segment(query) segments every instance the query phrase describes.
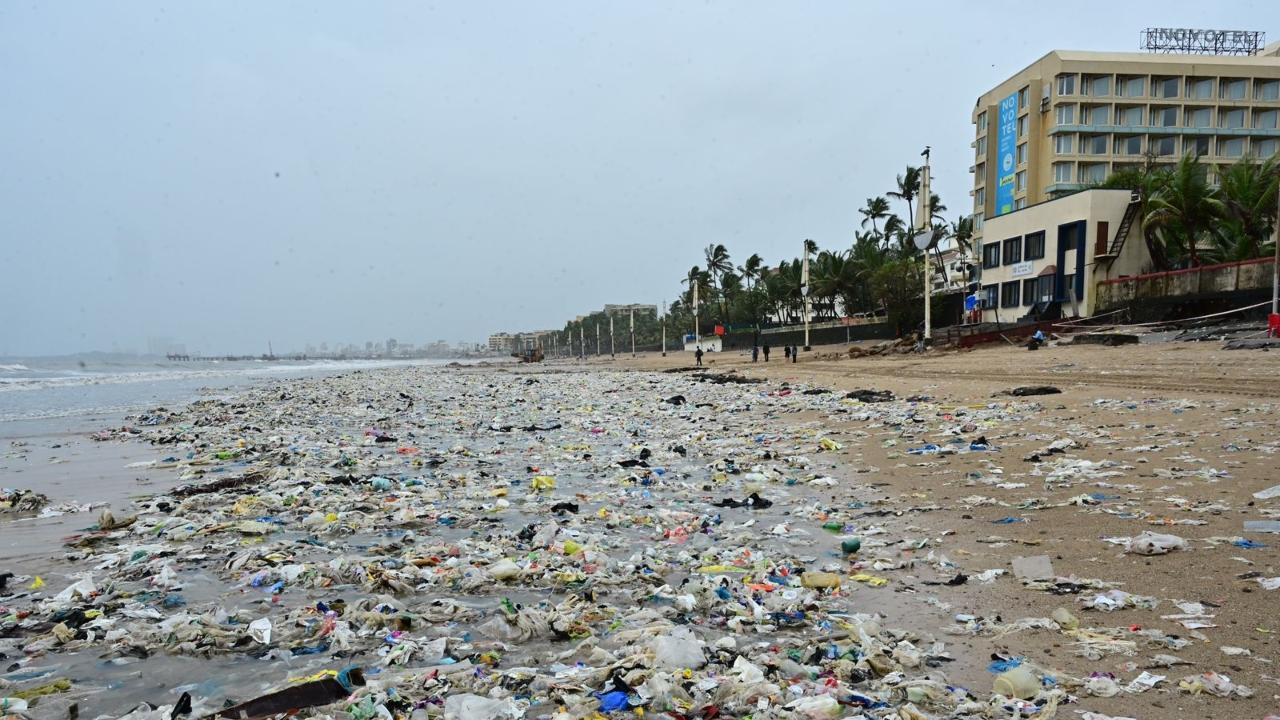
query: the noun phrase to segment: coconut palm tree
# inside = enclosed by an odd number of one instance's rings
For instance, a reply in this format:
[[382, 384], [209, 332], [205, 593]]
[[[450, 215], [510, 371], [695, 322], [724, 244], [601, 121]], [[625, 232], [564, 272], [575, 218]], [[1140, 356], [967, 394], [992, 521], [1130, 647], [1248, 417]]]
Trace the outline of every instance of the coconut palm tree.
[[896, 177], [897, 189], [885, 193], [890, 197], [903, 201], [907, 206], [909, 223], [908, 227], [914, 228], [914, 203], [920, 188], [921, 169], [916, 167], [907, 166], [904, 174]]
[[759, 254], [752, 254], [738, 270], [747, 283], [748, 289], [750, 289], [754, 286], [754, 282], [759, 279], [763, 264], [763, 260]]
[[872, 226], [873, 232], [878, 233], [877, 221], [888, 216], [890, 211], [889, 202], [882, 196], [878, 196], [874, 198], [868, 198], [864, 208], [859, 209], [859, 213], [864, 217], [860, 226], [864, 229], [869, 222]]
[[963, 255], [968, 256], [972, 253], [973, 221], [972, 216], [964, 216], [953, 222], [949, 228], [949, 234], [953, 238], [960, 249]]
[[1214, 247], [1208, 254], [1213, 262], [1228, 262], [1262, 256], [1262, 247], [1269, 237], [1277, 213], [1277, 194], [1280, 187], [1280, 164], [1274, 156], [1261, 163], [1248, 158], [1243, 158], [1225, 170], [1221, 177], [1219, 196], [1223, 206], [1222, 220], [1214, 237]]
[[[706, 270], [710, 275], [713, 287], [718, 289], [720, 285], [719, 281], [722, 276], [733, 269], [727, 249], [723, 244], [709, 244], [704, 251], [706, 263]], [[724, 309], [722, 304], [722, 314]]]
[[1207, 181], [1206, 168], [1192, 154], [1187, 154], [1179, 162], [1157, 193], [1151, 198], [1144, 224], [1160, 233], [1168, 246], [1171, 239], [1184, 254], [1192, 267], [1200, 265], [1198, 244], [1211, 232], [1214, 222], [1223, 215], [1224, 205]]

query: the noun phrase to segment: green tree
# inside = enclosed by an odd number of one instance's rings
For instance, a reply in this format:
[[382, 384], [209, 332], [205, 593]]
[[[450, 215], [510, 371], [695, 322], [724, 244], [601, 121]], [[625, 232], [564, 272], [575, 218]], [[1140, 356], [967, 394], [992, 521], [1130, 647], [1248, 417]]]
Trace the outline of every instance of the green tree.
[[1261, 163], [1249, 158], [1243, 158], [1229, 167], [1222, 173], [1219, 194], [1222, 205], [1221, 222], [1213, 234], [1214, 246], [1208, 253], [1210, 262], [1227, 262], [1255, 258], [1264, 254], [1264, 244], [1268, 243], [1277, 210], [1277, 194], [1280, 187], [1280, 164], [1274, 156]]
[[[710, 244], [703, 250], [706, 263], [706, 269], [709, 274], [713, 288], [719, 289], [720, 285], [720, 279], [726, 272], [730, 272], [733, 268], [727, 248], [722, 244]], [[728, 311], [721, 302], [721, 314], [722, 316]]]
[[885, 193], [890, 197], [903, 201], [907, 206], [909, 223], [907, 228], [914, 228], [914, 206], [920, 187], [921, 170], [917, 167], [907, 166], [904, 174], [896, 176], [896, 189]]
[[1188, 154], [1183, 157], [1148, 203], [1148, 211], [1144, 219], [1144, 226], [1150, 227], [1163, 238], [1166, 250], [1176, 249], [1179, 256], [1184, 257], [1191, 266], [1200, 266], [1199, 245], [1211, 231], [1214, 222], [1222, 216], [1224, 208], [1215, 191], [1208, 183], [1206, 169], [1195, 156]]
[[865, 228], [869, 222], [872, 227], [872, 232], [879, 233], [877, 222], [887, 217], [890, 212], [890, 207], [888, 201], [882, 196], [867, 199], [865, 207], [860, 209], [859, 212], [863, 217], [860, 227]]
[[746, 281], [748, 289], [752, 288], [755, 282], [759, 279], [763, 264], [763, 260], [759, 254], [752, 254], [738, 270]]

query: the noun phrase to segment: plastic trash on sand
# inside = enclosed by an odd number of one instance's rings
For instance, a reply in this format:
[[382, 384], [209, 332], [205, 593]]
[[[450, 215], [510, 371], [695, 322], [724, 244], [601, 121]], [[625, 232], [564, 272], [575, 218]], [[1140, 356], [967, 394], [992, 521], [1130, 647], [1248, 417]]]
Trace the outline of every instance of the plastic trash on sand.
[[271, 642], [273, 626], [270, 618], [257, 618], [249, 624], [249, 632], [251, 637], [256, 641], [263, 644], [269, 645]]
[[1183, 538], [1172, 535], [1148, 532], [1144, 532], [1137, 536], [1127, 539], [1126, 550], [1130, 553], [1149, 556], [1166, 554], [1174, 550], [1187, 548], [1188, 544]]
[[693, 634], [692, 630], [686, 627], [678, 627], [665, 634], [654, 638], [649, 646], [654, 654], [653, 665], [654, 669], [673, 670], [681, 670], [687, 668], [699, 668], [707, 663], [703, 651], [704, 643]]
[[524, 716], [524, 711], [517, 706], [511, 699], [495, 699], [472, 694], [458, 694], [449, 696], [445, 701], [444, 712], [444, 720], [517, 720]]

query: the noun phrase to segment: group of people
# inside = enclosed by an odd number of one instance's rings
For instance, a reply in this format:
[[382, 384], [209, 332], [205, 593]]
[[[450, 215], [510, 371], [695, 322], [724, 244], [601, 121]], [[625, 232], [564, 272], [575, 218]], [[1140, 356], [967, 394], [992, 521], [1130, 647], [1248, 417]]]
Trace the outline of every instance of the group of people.
[[[768, 363], [771, 350], [771, 346], [765, 344], [763, 345], [753, 345], [752, 350], [752, 362], [758, 362], [761, 353], [763, 351], [764, 361]], [[798, 348], [794, 345], [784, 345], [785, 360], [794, 363], [798, 361]], [[697, 367], [702, 367], [704, 352], [701, 346], [697, 346], [695, 352], [695, 361]]]
[[[759, 356], [763, 351], [764, 361], [768, 363], [771, 350], [771, 347], [767, 344], [762, 345], [753, 345], [752, 352], [752, 362], [759, 362]], [[784, 361], [797, 362], [798, 356], [798, 352], [796, 346], [792, 345], [783, 345], [785, 356]]]

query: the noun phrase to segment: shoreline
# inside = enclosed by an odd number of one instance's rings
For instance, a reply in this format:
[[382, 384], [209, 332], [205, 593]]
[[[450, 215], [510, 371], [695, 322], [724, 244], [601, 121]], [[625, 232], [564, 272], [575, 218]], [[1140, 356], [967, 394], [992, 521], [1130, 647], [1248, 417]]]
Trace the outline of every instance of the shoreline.
[[[816, 495], [835, 508], [852, 498], [877, 515], [853, 521], [860, 530], [879, 527], [891, 542], [883, 552], [903, 567], [866, 571], [890, 580], [884, 587], [851, 586], [843, 597], [849, 605], [925, 622], [907, 629], [944, 641], [957, 657], [945, 670], [981, 696], [989, 692], [988, 653], [1000, 650], [1087, 678], [1086, 670], [1111, 671], [1127, 682], [1150, 653], [1088, 661], [1069, 655], [1070, 639], [1057, 632], [1030, 629], [1001, 637], [951, 635], [954, 615], [1046, 617], [1057, 607], [1070, 607], [1084, 625], [1176, 627], [1158, 616], [1177, 611], [1172, 600], [1210, 600], [1232, 623], [1203, 631], [1212, 642], [1199, 641], [1178, 653], [1198, 665], [1164, 672], [1171, 680], [1152, 692], [1107, 698], [1086, 697], [1079, 707], [1111, 714], [1180, 717], [1199, 710], [1262, 715], [1273, 693], [1262, 663], [1274, 641], [1253, 628], [1268, 628], [1268, 592], [1234, 575], [1252, 569], [1275, 575], [1275, 548], [1208, 547], [1206, 538], [1238, 535], [1248, 493], [1270, 486], [1266, 451], [1230, 451], [1229, 467], [1215, 458], [1194, 464], [1188, 457], [1217, 455], [1207, 429], [1258, 401], [1235, 393], [1271, 398], [1256, 379], [1277, 368], [1266, 353], [1223, 353], [1201, 346], [1181, 350], [1160, 348], [1047, 348], [1036, 353], [1001, 348], [934, 356], [899, 356], [854, 360], [803, 360], [781, 367], [715, 358], [710, 371], [733, 369], [765, 383], [717, 390], [717, 407], [732, 407], [733, 398], [770, 407], [758, 430], [809, 445], [823, 435], [844, 446], [838, 451], [808, 454], [842, 484]], [[871, 387], [938, 398], [920, 406], [934, 414], [918, 423], [935, 431], [945, 423], [935, 418], [964, 409], [974, 415], [1010, 407], [1026, 424], [992, 418], [976, 427], [999, 451], [917, 456], [905, 454], [907, 442], [929, 438], [909, 425], [895, 429], [859, 416], [880, 411], [876, 405], [854, 405], [839, 413], [790, 405], [781, 383], [842, 391]], [[1159, 610], [1081, 611], [1074, 597], [1026, 590], [1007, 574], [988, 585], [975, 578], [986, 569], [1009, 569], [1012, 556], [1049, 553], [1058, 574], [1107, 579], [1134, 593], [1160, 597]], [[1055, 458], [1129, 464], [1103, 493], [1117, 496], [1094, 505], [1061, 504], [1095, 487], [1088, 482], [1053, 488], [1023, 455], [1054, 440], [1054, 435], [1080, 438], [1083, 446]], [[600, 370], [656, 371], [684, 365], [678, 357], [656, 355], [602, 362], [551, 361], [545, 365], [450, 369], [429, 372], [377, 370], [368, 375], [482, 375], [544, 385], [561, 375], [584, 375], [575, 385], [591, 385]], [[1099, 537], [1141, 532], [1149, 523], [1104, 512], [1117, 509], [1130, 515], [1152, 511], [1205, 521], [1207, 525], [1150, 527], [1192, 539], [1194, 550], [1149, 558], [1122, 555]], [[1209, 670], [1227, 673], [1256, 692], [1252, 699], [1194, 698], [1175, 689], [1182, 675]], [[1113, 372], [1094, 385], [1061, 383], [1061, 395], [1021, 399], [990, 397], [1014, 378], [1074, 379], [1087, 372]], [[1196, 367], [1200, 373], [1182, 373], [1179, 382], [1197, 390], [1195, 403], [1143, 402], [1143, 388], [1169, 385], [1169, 379], [1141, 377], [1145, 367]], [[1229, 489], [1222, 478], [1150, 473], [1173, 458], [1174, 467], [1221, 464], [1234, 476]], [[1230, 426], [1252, 449], [1268, 447], [1263, 425]], [[1126, 454], [1124, 445], [1155, 437], [1171, 441], [1165, 450]], [[349, 376], [279, 381], [271, 387], [342, 385]], [[679, 375], [640, 375], [643, 383], [688, 385]], [[1254, 657], [1225, 657], [1217, 649], [1219, 645], [1252, 648]], [[557, 397], [571, 397], [575, 382], [567, 381], [547, 390]], [[994, 478], [1025, 484], [1024, 488], [996, 488], [984, 481]], [[1171, 509], [1162, 498], [1175, 490], [1188, 501]], [[921, 548], [902, 553], [907, 536], [925, 542]], [[812, 515], [795, 523], [811, 534], [817, 526]], [[975, 362], [996, 379], [974, 378], [971, 367]], [[713, 495], [728, 494], [733, 484], [715, 483]], [[1016, 516], [1030, 521], [995, 525], [992, 520]], [[928, 585], [951, 580], [966, 574], [965, 585]], [[1242, 368], [1229, 361], [1237, 356], [1258, 362]], [[1214, 381], [1221, 389], [1217, 399], [1204, 399]], [[1243, 554], [1254, 564], [1246, 566], [1228, 558]], [[1270, 418], [1273, 409], [1259, 406], [1253, 413]], [[900, 400], [883, 407], [908, 412]], [[1229, 508], [1197, 512], [1214, 502]], [[1210, 376], [1226, 366], [1234, 376]], [[1209, 560], [1223, 567], [1205, 572]], [[673, 507], [689, 506], [677, 496]], [[692, 393], [708, 385], [689, 385]]]

